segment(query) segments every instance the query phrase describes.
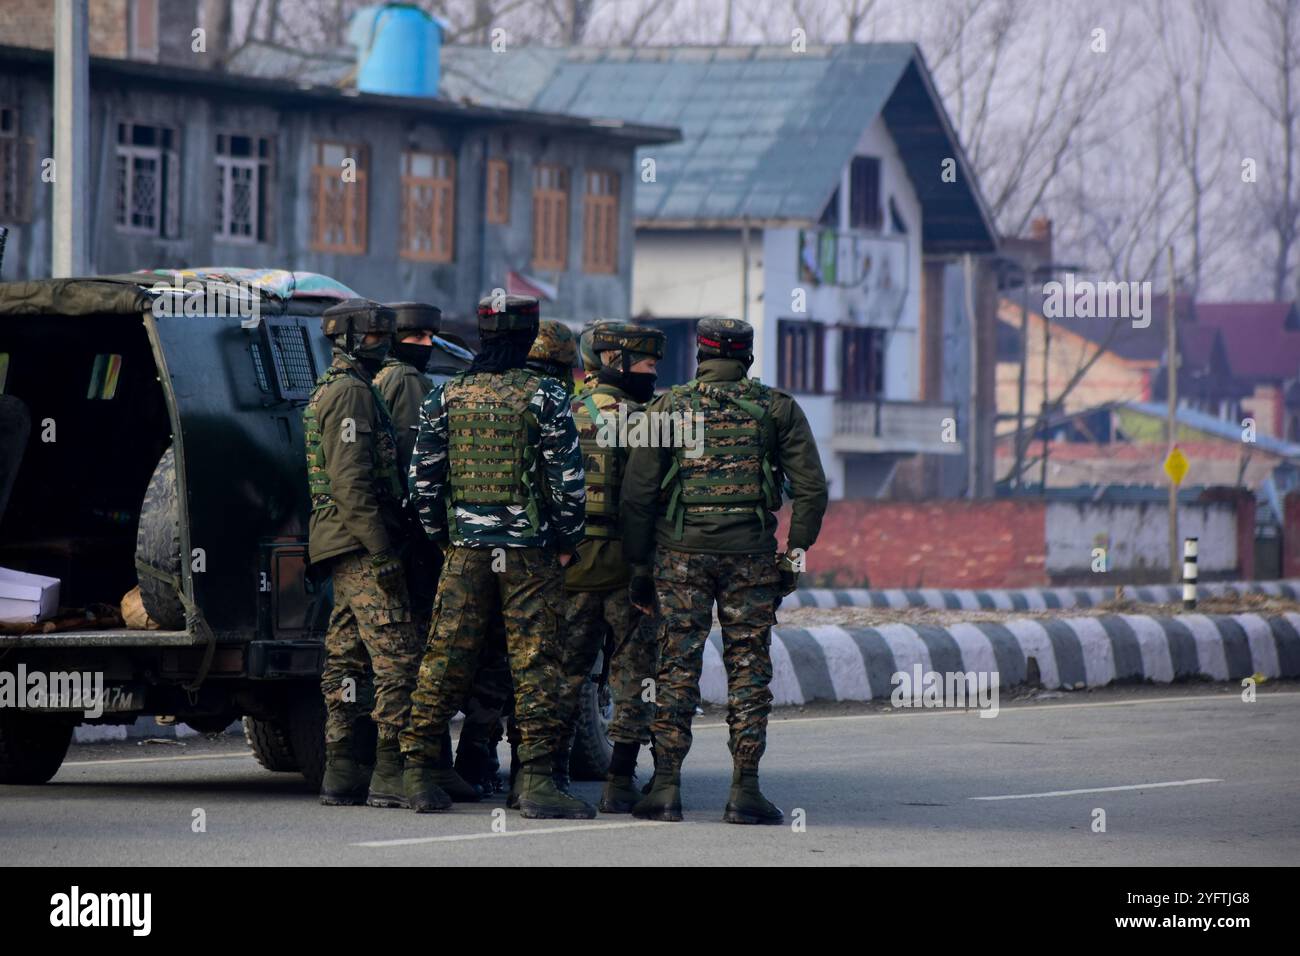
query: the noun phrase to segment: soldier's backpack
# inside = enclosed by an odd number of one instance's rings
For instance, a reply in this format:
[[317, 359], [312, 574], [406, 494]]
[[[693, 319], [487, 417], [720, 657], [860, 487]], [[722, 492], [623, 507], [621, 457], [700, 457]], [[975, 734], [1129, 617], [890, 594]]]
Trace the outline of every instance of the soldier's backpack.
[[755, 379], [744, 379], [733, 382], [690, 382], [670, 389], [670, 410], [677, 415], [703, 415], [704, 429], [701, 438], [702, 452], [692, 459], [680, 442], [674, 449], [672, 463], [661, 483], [661, 491], [668, 493], [667, 515], [674, 525], [674, 538], [682, 539], [686, 512], [753, 513], [765, 528], [769, 512], [779, 509], [781, 498], [776, 426], [770, 415], [770, 390]]

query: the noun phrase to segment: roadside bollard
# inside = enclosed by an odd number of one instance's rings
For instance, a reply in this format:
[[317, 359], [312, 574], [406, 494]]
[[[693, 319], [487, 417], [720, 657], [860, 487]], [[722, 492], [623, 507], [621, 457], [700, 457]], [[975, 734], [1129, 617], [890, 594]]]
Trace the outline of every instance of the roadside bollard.
[[1183, 587], [1183, 605], [1185, 610], [1193, 610], [1197, 607], [1198, 549], [1198, 538], [1194, 537], [1184, 538]]

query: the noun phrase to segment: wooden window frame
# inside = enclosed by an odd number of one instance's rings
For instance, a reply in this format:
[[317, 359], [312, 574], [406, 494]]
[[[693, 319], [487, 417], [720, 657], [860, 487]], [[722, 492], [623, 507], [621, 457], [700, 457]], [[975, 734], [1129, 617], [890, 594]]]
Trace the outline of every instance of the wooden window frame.
[[[401, 153], [401, 200], [399, 242], [399, 256], [404, 259], [428, 262], [449, 263], [454, 261], [455, 243], [455, 203], [456, 161], [452, 153], [423, 150], [406, 150]], [[427, 247], [421, 249], [415, 242], [414, 223], [419, 194], [424, 190], [429, 190], [432, 207]], [[434, 176], [417, 176], [411, 171], [412, 161], [417, 156], [430, 158], [434, 169]], [[439, 175], [437, 170], [445, 164], [445, 174]]]
[[[312, 209], [309, 247], [314, 251], [328, 253], [354, 255], [366, 255], [368, 226], [368, 149], [363, 143], [324, 139], [313, 140], [313, 155], [310, 198]], [[341, 242], [327, 242], [323, 232], [326, 216], [326, 204], [329, 197], [327, 187], [331, 180], [336, 180], [343, 188], [338, 195], [343, 204], [343, 228], [345, 235]], [[324, 155], [327, 148], [340, 147], [345, 158], [350, 157], [356, 160], [356, 179], [352, 182], [343, 182], [341, 166], [337, 168], [325, 164]]]
[[34, 191], [31, 182], [35, 159], [34, 138], [20, 135], [20, 111], [15, 107], [0, 105], [0, 117], [8, 115], [8, 129], [0, 122], [0, 223], [20, 224], [31, 222], [31, 199]]
[[510, 218], [510, 163], [504, 159], [488, 159], [486, 166], [486, 200], [485, 219], [487, 223], [499, 225], [509, 224]]
[[[570, 175], [568, 168], [561, 165], [543, 163], [536, 166], [534, 172], [533, 203], [533, 245], [532, 266], [535, 271], [564, 272], [568, 266]], [[549, 184], [548, 179], [552, 179], [560, 185]]]
[[584, 250], [583, 271], [592, 274], [616, 274], [618, 265], [619, 194], [620, 184], [619, 174], [613, 170], [593, 169], [585, 173], [584, 214]]
[[[116, 229], [124, 234], [162, 238], [179, 238], [181, 232], [180, 215], [181, 195], [180, 130], [164, 123], [123, 120], [115, 124], [114, 156], [116, 172], [114, 219]], [[141, 226], [130, 223], [134, 198], [136, 163], [153, 159], [157, 164], [157, 184], [155, 188], [155, 226]], [[156, 130], [158, 142], [149, 145], [135, 144], [135, 129]]]
[[839, 398], [852, 401], [877, 401], [883, 399], [885, 392], [887, 330], [878, 327], [860, 326], [843, 326], [840, 331], [840, 369]]
[[[218, 130], [214, 146], [217, 194], [218, 200], [213, 235], [215, 240], [230, 244], [251, 245], [272, 242], [273, 204], [273, 184], [275, 153], [275, 138], [269, 134]], [[254, 218], [252, 233], [249, 237], [231, 232], [229, 210], [232, 191], [230, 187], [236, 169], [251, 170], [253, 199], [252, 210]], [[254, 155], [246, 157], [235, 157], [230, 150], [230, 139], [235, 136], [247, 137], [254, 142]]]
[[816, 395], [824, 394], [825, 324], [814, 320], [794, 319], [779, 319], [777, 359], [778, 365], [778, 387], [794, 393]]
[[881, 186], [882, 162], [878, 157], [854, 156], [850, 162], [849, 215], [849, 228], [879, 232], [883, 226], [883, 208]]

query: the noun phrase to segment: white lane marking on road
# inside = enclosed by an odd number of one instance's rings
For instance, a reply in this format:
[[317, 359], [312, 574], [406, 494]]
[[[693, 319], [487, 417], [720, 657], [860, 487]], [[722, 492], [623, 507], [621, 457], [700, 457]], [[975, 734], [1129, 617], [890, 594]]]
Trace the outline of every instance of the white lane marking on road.
[[967, 799], [978, 801], [993, 801], [1051, 797], [1110, 792], [1186, 786], [1219, 782], [1223, 782], [1222, 778], [1199, 778], [1189, 780], [1105, 787], [1043, 792], [1037, 793], [971, 797]]
[[211, 760], [220, 759], [251, 758], [255, 755], [251, 751], [242, 753], [186, 755], [133, 758], [117, 758], [64, 762], [60, 767], [99, 766], [113, 764], [126, 764], [177, 761]]
[[527, 836], [597, 830], [604, 830], [673, 825], [665, 821], [636, 821], [566, 826], [557, 826], [499, 832], [439, 836], [435, 837], [409, 838], [363, 842], [351, 844], [352, 846], [375, 848], [416, 845], [443, 842], [451, 842], [519, 836]]

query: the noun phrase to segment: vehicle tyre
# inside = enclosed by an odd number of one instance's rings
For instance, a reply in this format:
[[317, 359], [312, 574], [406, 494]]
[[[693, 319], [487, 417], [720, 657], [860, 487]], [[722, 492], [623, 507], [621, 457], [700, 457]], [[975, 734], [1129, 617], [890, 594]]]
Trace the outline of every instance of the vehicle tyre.
[[7, 709], [0, 712], [0, 785], [33, 785], [46, 783], [56, 774], [66, 755], [73, 733], [73, 725], [62, 718]]
[[290, 745], [299, 770], [314, 791], [319, 791], [323, 779], [325, 764], [325, 727], [326, 707], [319, 685], [311, 684], [292, 690], [287, 710], [287, 725]]
[[[181, 571], [180, 527], [174, 451], [170, 446], [163, 454], [153, 472], [142, 503], [137, 535], [136, 560], [157, 570], [171, 579], [178, 579]], [[175, 589], [169, 582], [137, 569], [142, 603], [149, 616], [163, 629], [178, 630], [185, 627], [184, 607]]]
[[[594, 677], [585, 682], [579, 696], [574, 742], [570, 758], [570, 773], [573, 780], [603, 781], [607, 774], [613, 748], [608, 732], [612, 717], [612, 699], [608, 685]], [[602, 670], [602, 661], [599, 656], [592, 671], [598, 676]]]
[[245, 715], [243, 719], [243, 726], [246, 741], [260, 765], [269, 771], [278, 772], [296, 772], [300, 769], [291, 744], [287, 720], [283, 718], [265, 720]]

